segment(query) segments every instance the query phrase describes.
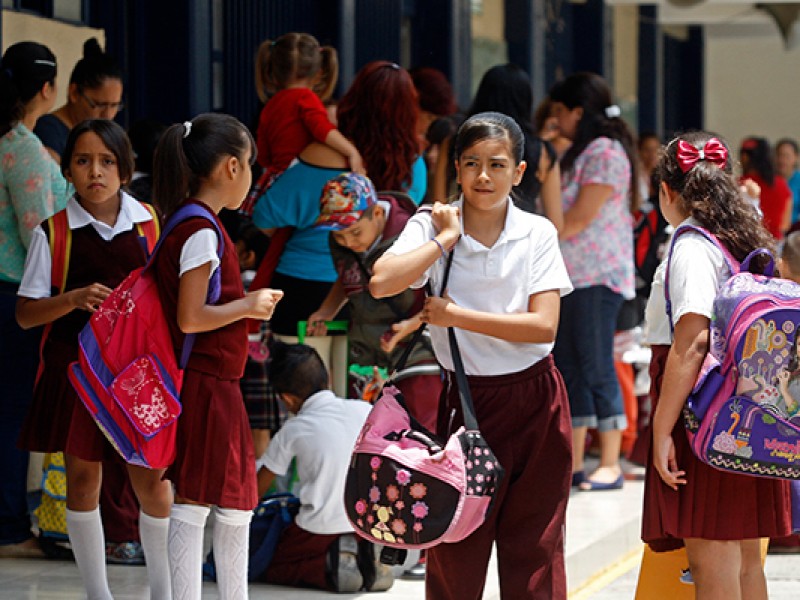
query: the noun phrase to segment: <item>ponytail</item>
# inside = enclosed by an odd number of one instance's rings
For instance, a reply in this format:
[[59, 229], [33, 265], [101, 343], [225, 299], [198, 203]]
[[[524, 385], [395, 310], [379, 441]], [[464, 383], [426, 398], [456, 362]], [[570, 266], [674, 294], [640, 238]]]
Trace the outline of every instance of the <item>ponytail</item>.
[[321, 63], [318, 79], [313, 88], [313, 90], [320, 98], [324, 102], [330, 98], [337, 83], [339, 69], [337, 52], [333, 47], [329, 46], [320, 47]]
[[259, 46], [256, 53], [255, 62], [255, 86], [257, 94], [262, 103], [266, 103], [270, 95], [272, 86], [270, 83], [271, 77], [271, 67], [270, 60], [274, 43], [272, 40], [265, 40]]
[[249, 149], [251, 165], [255, 158], [256, 152], [255, 143], [248, 129], [234, 117], [219, 113], [204, 113], [185, 123], [172, 125], [164, 132], [155, 151], [153, 172], [154, 202], [161, 212], [164, 219], [168, 218], [186, 198], [197, 195], [205, 179], [209, 177], [219, 162], [229, 156], [234, 156], [243, 162]]
[[9, 47], [3, 55], [0, 64], [0, 135], [5, 135], [16, 123], [24, 118], [26, 106], [42, 89], [46, 83], [54, 84], [57, 71], [55, 55], [45, 46], [34, 42], [20, 42]]
[[153, 193], [154, 203], [161, 213], [162, 218], [167, 219], [177, 208], [187, 196], [190, 185], [189, 180], [192, 175], [183, 149], [183, 138], [186, 128], [184, 124], [172, 124], [162, 135], [154, 154], [153, 177]]

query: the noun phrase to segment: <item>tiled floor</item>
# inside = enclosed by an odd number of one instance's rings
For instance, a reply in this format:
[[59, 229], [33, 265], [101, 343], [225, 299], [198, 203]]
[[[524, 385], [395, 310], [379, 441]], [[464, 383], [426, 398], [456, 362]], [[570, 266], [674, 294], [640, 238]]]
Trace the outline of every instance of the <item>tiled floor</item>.
[[[567, 538], [566, 544], [568, 577], [570, 590], [577, 590], [595, 575], [638, 547], [639, 517], [642, 493], [642, 482], [629, 480], [623, 490], [615, 491], [573, 493], [568, 507]], [[0, 563], [0, 598], [11, 600], [77, 600], [85, 597], [75, 563], [59, 561], [2, 559]], [[145, 568], [141, 567], [109, 566], [110, 584], [116, 600], [139, 600], [148, 598]], [[331, 597], [330, 593], [257, 584], [250, 587], [250, 599], [293, 600]], [[397, 579], [392, 589], [380, 596], [400, 600], [418, 600], [424, 597], [424, 584], [420, 581]], [[499, 598], [497, 579], [491, 566], [484, 596], [488, 600]], [[204, 584], [203, 599], [217, 598], [215, 584]], [[336, 594], [337, 598], [376, 598], [378, 594]]]

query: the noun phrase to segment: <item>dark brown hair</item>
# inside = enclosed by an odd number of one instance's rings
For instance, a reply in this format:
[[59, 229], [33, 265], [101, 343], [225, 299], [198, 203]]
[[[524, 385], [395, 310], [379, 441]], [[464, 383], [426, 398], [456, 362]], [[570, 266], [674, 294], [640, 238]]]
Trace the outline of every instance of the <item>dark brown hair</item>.
[[122, 184], [130, 183], [135, 167], [135, 162], [133, 150], [129, 139], [123, 128], [113, 121], [102, 119], [90, 119], [81, 122], [70, 131], [61, 158], [61, 171], [66, 176], [69, 169], [76, 144], [81, 135], [90, 132], [95, 133], [101, 140], [106, 147], [116, 158], [119, 177]]
[[251, 164], [255, 160], [256, 152], [255, 143], [249, 131], [240, 121], [229, 115], [217, 113], [204, 113], [185, 123], [172, 125], [164, 132], [155, 151], [153, 174], [153, 200], [166, 220], [186, 198], [197, 194], [203, 179], [208, 177], [221, 160], [229, 156], [235, 156], [242, 162], [249, 147]]
[[314, 37], [305, 33], [288, 33], [275, 40], [266, 40], [260, 44], [256, 54], [255, 65], [255, 82], [257, 94], [262, 102], [266, 102], [268, 98], [297, 79], [316, 78], [311, 88], [323, 102], [330, 98], [338, 78], [338, 58], [336, 50], [330, 46], [321, 47]]
[[[764, 226], [762, 220], [755, 207], [742, 196], [734, 176], [730, 149], [724, 139], [709, 132], [695, 131], [682, 134], [671, 141], [664, 149], [656, 169], [659, 179], [680, 195], [681, 209], [693, 217], [706, 229], [715, 235], [737, 260], [741, 261], [754, 249], [763, 247], [774, 250], [775, 241]], [[677, 161], [678, 142], [682, 140], [701, 150], [712, 137], [717, 138], [728, 150], [727, 162], [721, 167], [707, 160], [699, 160], [685, 174]], [[762, 264], [760, 257], [756, 262]]]
[[7, 133], [16, 123], [24, 118], [26, 105], [42, 88], [47, 83], [54, 84], [57, 72], [56, 59], [52, 52], [44, 45], [33, 42], [19, 42], [9, 47], [3, 55], [0, 64], [0, 135]]

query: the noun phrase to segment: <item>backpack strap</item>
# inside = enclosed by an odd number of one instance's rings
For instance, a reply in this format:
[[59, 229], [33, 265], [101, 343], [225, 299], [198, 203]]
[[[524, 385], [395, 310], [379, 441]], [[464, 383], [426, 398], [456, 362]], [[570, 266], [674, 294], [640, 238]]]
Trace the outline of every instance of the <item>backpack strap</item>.
[[140, 202], [141, 205], [152, 217], [150, 221], [136, 223], [136, 227], [139, 237], [144, 240], [144, 244], [147, 256], [151, 256], [154, 250], [161, 233], [160, 221], [157, 212], [153, 206], [144, 202]]
[[689, 224], [679, 226], [674, 233], [671, 241], [667, 261], [667, 267], [665, 273], [664, 289], [667, 315], [669, 322], [671, 334], [673, 334], [674, 330], [671, 301], [669, 293], [670, 267], [675, 246], [678, 238], [682, 235], [688, 232], [693, 231], [700, 234], [720, 250], [727, 265], [732, 275], [737, 274], [741, 269], [740, 264], [733, 256], [730, 252], [719, 240], [716, 236], [704, 228]]
[[66, 210], [62, 210], [46, 220], [51, 258], [51, 286], [58, 289], [63, 294], [66, 283], [72, 244], [72, 234], [69, 224]]
[[[217, 253], [220, 263], [211, 275], [206, 300], [206, 304], [215, 304], [219, 299], [221, 291], [221, 264], [224, 251], [224, 236], [214, 215], [202, 205], [191, 202], [182, 204], [169, 218], [142, 273], [150, 268], [159, 249], [166, 238], [178, 225], [189, 219], [197, 217], [205, 219], [211, 223], [218, 237]], [[196, 334], [185, 334], [179, 365], [180, 369], [184, 369], [188, 363]]]

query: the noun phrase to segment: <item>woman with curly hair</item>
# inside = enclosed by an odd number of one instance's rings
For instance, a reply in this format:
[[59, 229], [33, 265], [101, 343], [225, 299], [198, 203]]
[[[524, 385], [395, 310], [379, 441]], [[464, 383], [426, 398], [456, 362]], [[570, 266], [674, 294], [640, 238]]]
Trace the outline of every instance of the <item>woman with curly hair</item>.
[[397, 64], [386, 61], [372, 61], [359, 71], [349, 89], [338, 104], [338, 125], [341, 132], [355, 144], [362, 156], [368, 174], [377, 190], [405, 191], [418, 205], [424, 197], [427, 185], [427, 168], [421, 155], [416, 130], [419, 109], [416, 90], [410, 74]]
[[763, 222], [770, 233], [777, 239], [782, 239], [784, 234], [790, 227], [792, 214], [792, 194], [785, 179], [776, 172], [770, 145], [766, 139], [758, 137], [748, 137], [742, 143], [740, 149], [740, 160], [742, 168], [741, 184], [750, 179], [760, 187], [759, 207], [763, 215]]

